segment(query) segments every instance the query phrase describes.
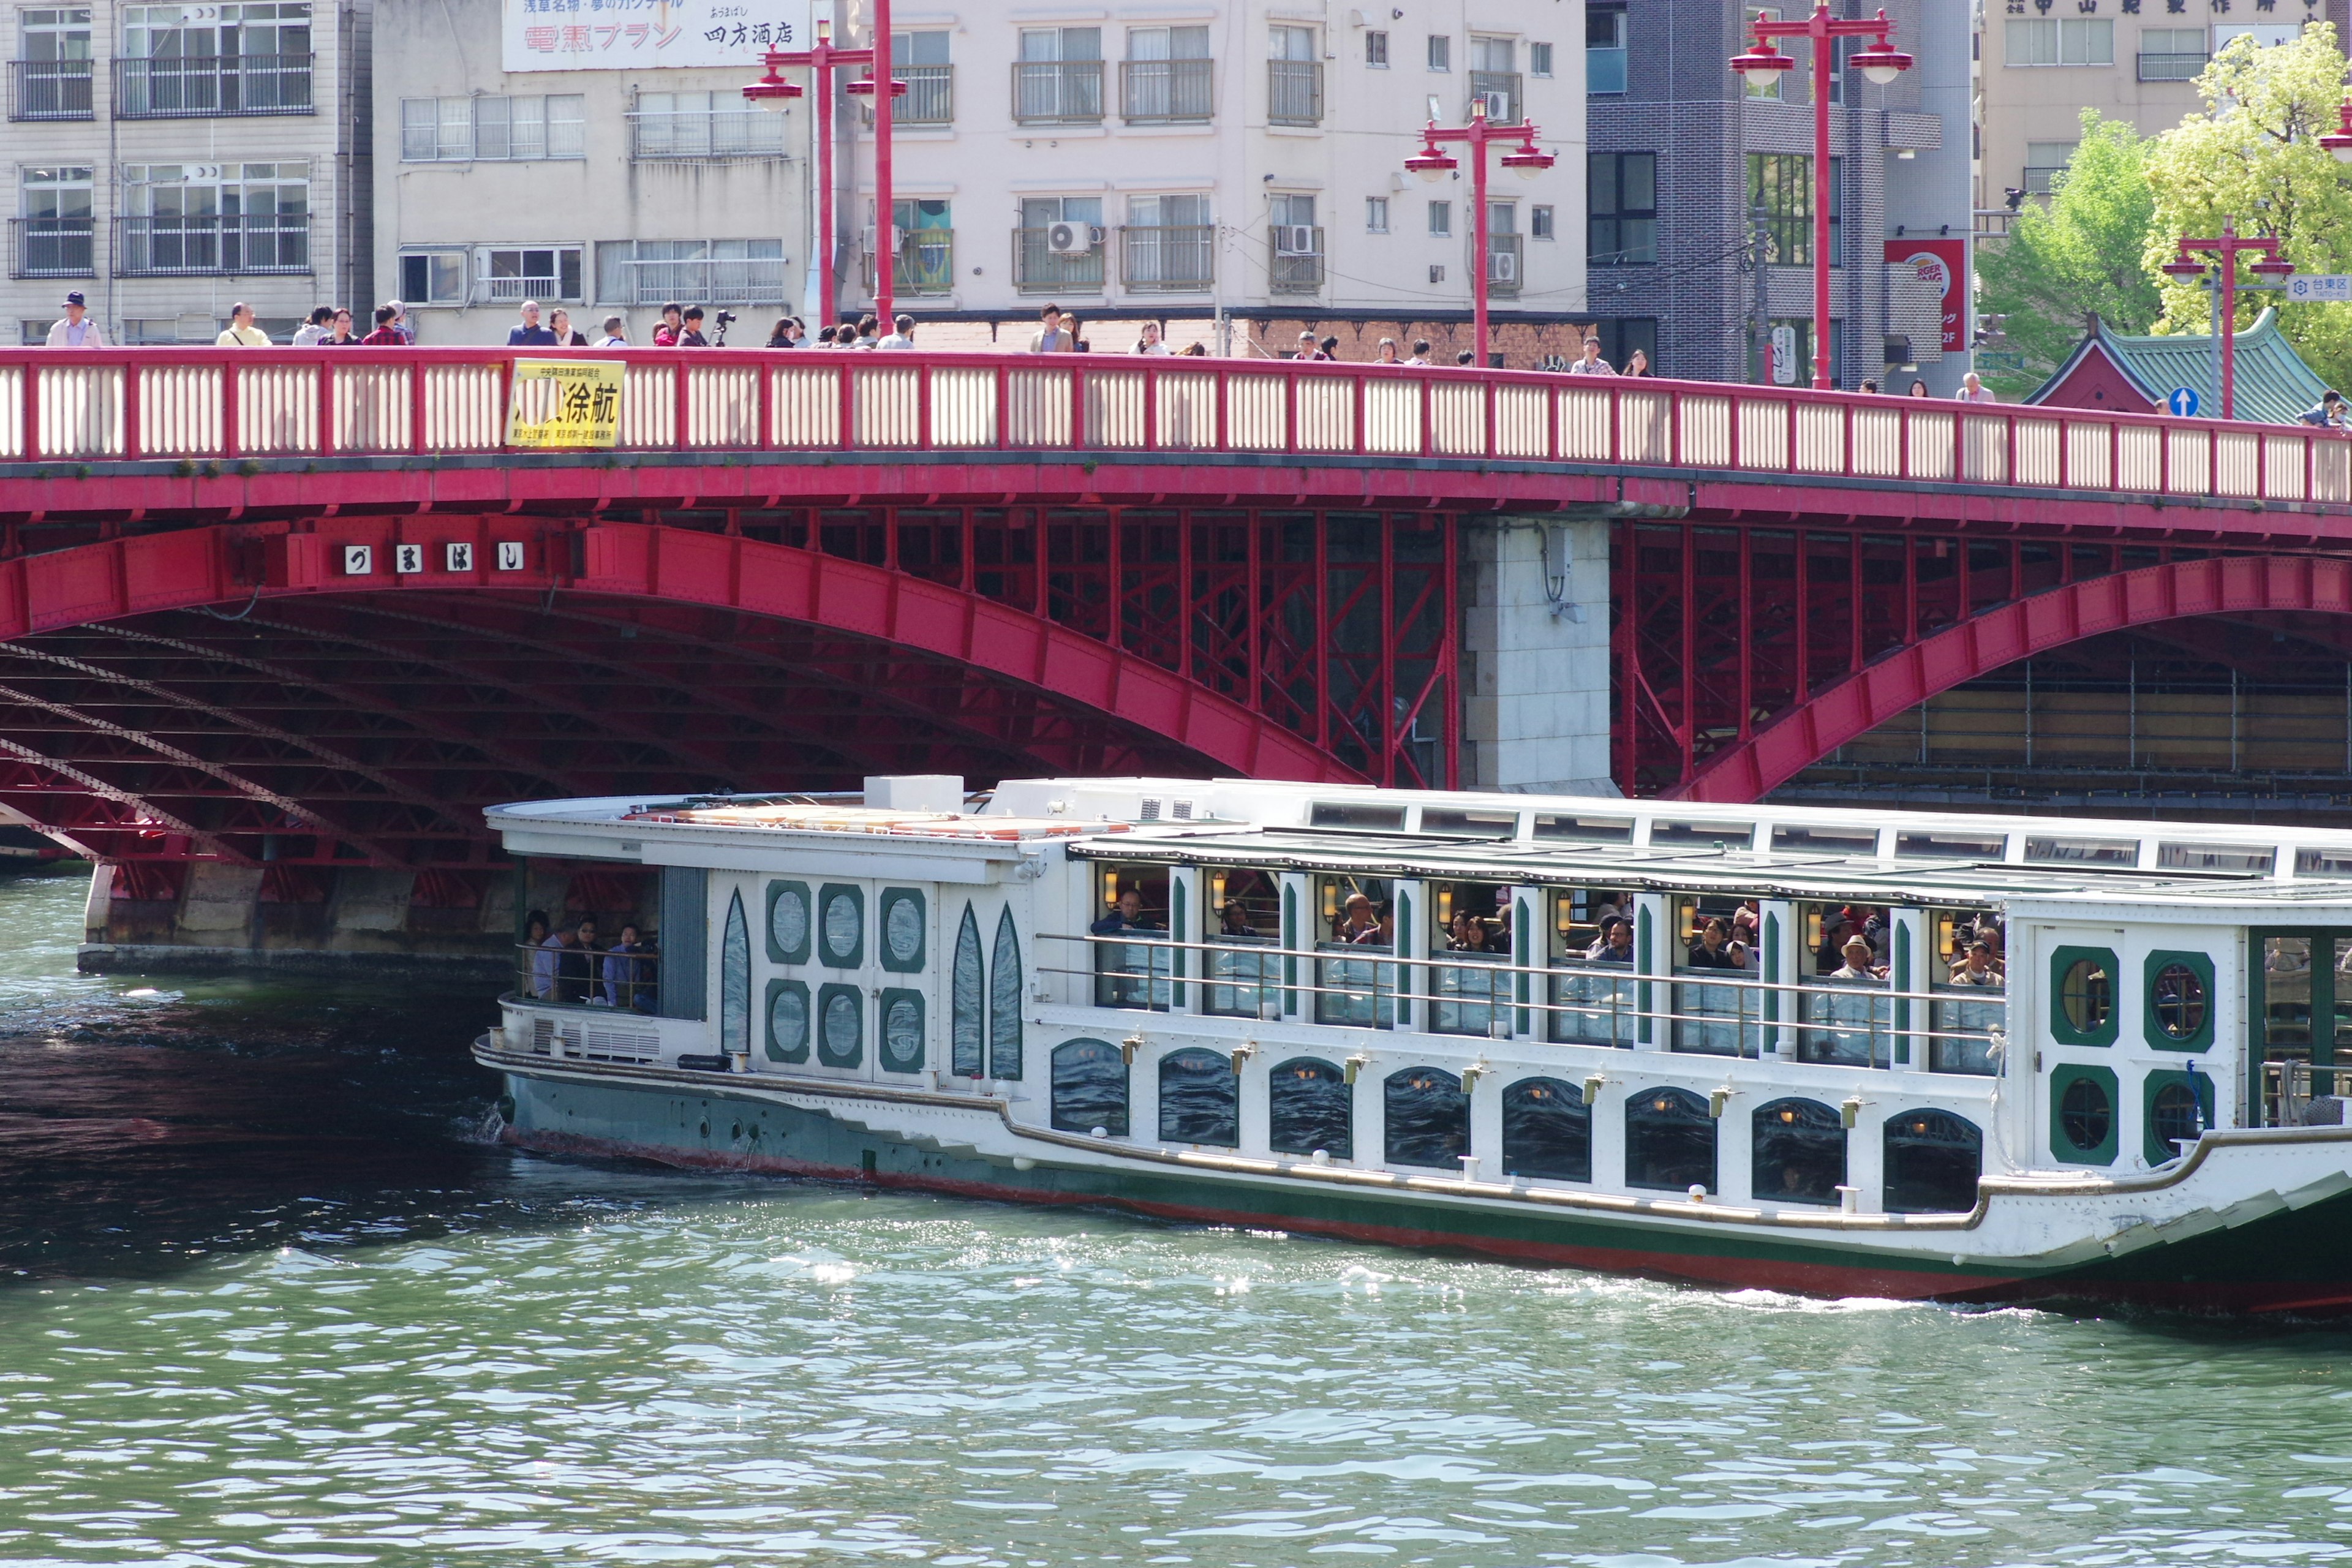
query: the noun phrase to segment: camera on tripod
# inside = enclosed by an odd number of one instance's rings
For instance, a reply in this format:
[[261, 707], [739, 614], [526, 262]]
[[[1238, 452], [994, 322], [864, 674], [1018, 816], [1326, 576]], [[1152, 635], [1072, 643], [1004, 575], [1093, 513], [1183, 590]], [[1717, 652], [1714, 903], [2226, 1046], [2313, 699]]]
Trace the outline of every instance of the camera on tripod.
[[713, 319], [716, 331], [712, 346], [725, 347], [727, 329], [739, 319], [736, 313], [725, 310], [719, 310]]

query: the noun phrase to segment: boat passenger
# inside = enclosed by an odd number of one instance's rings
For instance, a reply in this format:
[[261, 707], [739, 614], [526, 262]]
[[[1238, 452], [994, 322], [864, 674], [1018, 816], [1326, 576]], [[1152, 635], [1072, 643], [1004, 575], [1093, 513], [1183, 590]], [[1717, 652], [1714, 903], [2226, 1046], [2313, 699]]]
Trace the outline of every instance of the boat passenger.
[[525, 942], [532, 951], [530, 958], [531, 971], [530, 995], [543, 999], [552, 999], [556, 957], [553, 950], [561, 946], [561, 942], [551, 938], [548, 916], [543, 911], [533, 910], [528, 913]]
[[1816, 952], [1815, 964], [1816, 973], [1830, 973], [1839, 966], [1846, 942], [1860, 935], [1859, 925], [1853, 921], [1850, 910], [1844, 910], [1824, 921], [1822, 940]]
[[1243, 905], [1237, 898], [1227, 898], [1222, 906], [1220, 934], [1226, 936], [1256, 937], [1260, 934], [1249, 921]]
[[1139, 891], [1132, 886], [1121, 891], [1112, 910], [1091, 926], [1092, 934], [1114, 935], [1130, 931], [1157, 931], [1163, 929], [1142, 920]]
[[1456, 910], [1453, 918], [1447, 950], [1453, 952], [1486, 952], [1490, 951], [1487, 928], [1485, 922], [1466, 910]]
[[1874, 965], [1874, 952], [1867, 940], [1858, 934], [1847, 939], [1842, 950], [1843, 963], [1828, 976], [1831, 980], [1866, 981], [1885, 978], [1885, 970]]
[[635, 1011], [648, 1011], [652, 963], [639, 954], [650, 953], [650, 948], [641, 941], [639, 931], [635, 922], [625, 922], [621, 929], [618, 940], [602, 962], [600, 973], [604, 1001], [614, 1007]]
[[1980, 938], [1970, 942], [1965, 959], [1952, 969], [1948, 981], [1951, 984], [1997, 987], [2003, 984], [2004, 977], [1995, 960], [1990, 942]]
[[593, 917], [581, 920], [574, 934], [562, 942], [556, 956], [556, 999], [564, 1003], [583, 1004], [595, 1000], [594, 972], [597, 949], [597, 928]]
[[1633, 934], [1632, 922], [1622, 916], [1612, 915], [1602, 921], [1601, 934], [1583, 954], [1587, 959], [1597, 963], [1631, 964], [1633, 954]]
[[1730, 941], [1729, 926], [1721, 917], [1708, 917], [1696, 942], [1689, 947], [1688, 966], [1697, 968], [1742, 969], [1747, 968], [1747, 948]]
[[1380, 942], [1380, 923], [1370, 898], [1361, 892], [1349, 894], [1343, 903], [1341, 915], [1333, 933], [1337, 942], [1370, 945]]

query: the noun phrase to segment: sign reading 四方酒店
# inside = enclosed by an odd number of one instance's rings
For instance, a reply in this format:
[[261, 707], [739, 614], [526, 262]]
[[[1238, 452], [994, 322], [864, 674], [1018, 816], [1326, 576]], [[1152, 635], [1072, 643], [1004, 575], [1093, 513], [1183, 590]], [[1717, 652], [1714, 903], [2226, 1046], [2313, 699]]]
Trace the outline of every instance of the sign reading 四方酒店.
[[812, 0], [502, 0], [502, 68], [509, 72], [571, 70], [641, 70], [653, 68], [745, 68], [756, 73], [764, 52], [806, 49], [813, 43]]

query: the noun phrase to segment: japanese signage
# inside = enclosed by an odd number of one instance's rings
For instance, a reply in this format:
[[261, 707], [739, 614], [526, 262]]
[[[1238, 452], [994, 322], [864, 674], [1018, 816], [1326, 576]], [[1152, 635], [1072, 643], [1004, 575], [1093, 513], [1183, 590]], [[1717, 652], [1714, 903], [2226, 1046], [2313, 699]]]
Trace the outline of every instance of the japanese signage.
[[2296, 274], [2287, 279], [2284, 290], [2287, 299], [2292, 301], [2352, 301], [2352, 275]]
[[519, 362], [515, 363], [508, 426], [507, 445], [521, 448], [613, 447], [615, 444], [625, 365], [614, 362]]
[[502, 0], [502, 68], [509, 72], [562, 70], [640, 70], [650, 68], [740, 68], [757, 74], [761, 55], [771, 50], [804, 50], [812, 41], [812, 0]]
[[1955, 354], [1967, 347], [1967, 305], [1969, 298], [1967, 273], [1967, 241], [1963, 238], [1900, 238], [1886, 241], [1884, 258], [1887, 264], [1914, 267], [1940, 300], [1941, 349]]

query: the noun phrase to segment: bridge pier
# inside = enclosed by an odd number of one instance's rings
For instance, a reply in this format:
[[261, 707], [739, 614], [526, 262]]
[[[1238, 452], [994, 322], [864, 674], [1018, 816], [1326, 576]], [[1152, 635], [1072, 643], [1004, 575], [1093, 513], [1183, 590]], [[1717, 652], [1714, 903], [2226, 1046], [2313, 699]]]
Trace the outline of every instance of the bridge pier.
[[1463, 521], [1459, 554], [1460, 671], [1463, 709], [1460, 784], [1465, 789], [1616, 795], [1611, 776], [1610, 519], [1595, 508], [1529, 517], [1470, 517]]

